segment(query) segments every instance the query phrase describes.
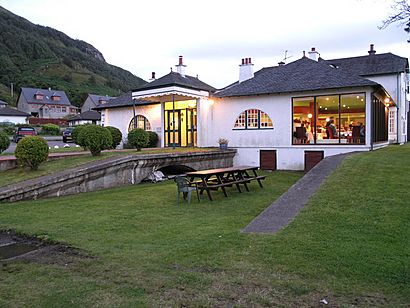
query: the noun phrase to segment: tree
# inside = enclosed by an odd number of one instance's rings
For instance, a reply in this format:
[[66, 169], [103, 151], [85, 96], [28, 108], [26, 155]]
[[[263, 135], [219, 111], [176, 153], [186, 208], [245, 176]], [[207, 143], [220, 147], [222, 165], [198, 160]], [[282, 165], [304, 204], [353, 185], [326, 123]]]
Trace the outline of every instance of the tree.
[[[393, 12], [384, 20], [382, 25], [378, 28], [380, 29], [384, 29], [391, 25], [395, 23], [399, 23], [400, 26], [404, 27], [404, 31], [410, 34], [410, 5], [408, 1], [409, 0], [395, 0], [392, 5], [391, 7]], [[408, 41], [410, 44], [410, 39]]]

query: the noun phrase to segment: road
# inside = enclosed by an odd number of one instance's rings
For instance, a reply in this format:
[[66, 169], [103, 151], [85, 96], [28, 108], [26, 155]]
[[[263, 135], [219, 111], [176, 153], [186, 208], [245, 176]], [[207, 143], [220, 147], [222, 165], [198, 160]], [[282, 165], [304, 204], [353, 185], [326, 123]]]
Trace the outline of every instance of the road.
[[[75, 146], [74, 142], [66, 143], [63, 142], [61, 136], [60, 138], [56, 137], [47, 137], [44, 139], [46, 139], [49, 145], [49, 147], [52, 147], [57, 146], [61, 148], [62, 146], [63, 148], [65, 144], [68, 144], [69, 146], [74, 148]], [[16, 143], [15, 143], [11, 141], [9, 148], [5, 151], [2, 153], [14, 153], [16, 147]], [[58, 139], [60, 140], [57, 140]]]

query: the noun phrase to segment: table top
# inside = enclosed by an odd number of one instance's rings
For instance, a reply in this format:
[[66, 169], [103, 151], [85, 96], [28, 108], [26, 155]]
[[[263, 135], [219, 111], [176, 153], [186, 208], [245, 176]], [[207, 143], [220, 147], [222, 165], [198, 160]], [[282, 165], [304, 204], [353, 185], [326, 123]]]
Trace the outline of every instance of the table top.
[[199, 171], [189, 172], [188, 171], [187, 176], [192, 176], [211, 175], [224, 173], [231, 172], [243, 171], [252, 170], [256, 170], [259, 168], [255, 166], [238, 166], [236, 167], [221, 168], [213, 169], [201, 170]]

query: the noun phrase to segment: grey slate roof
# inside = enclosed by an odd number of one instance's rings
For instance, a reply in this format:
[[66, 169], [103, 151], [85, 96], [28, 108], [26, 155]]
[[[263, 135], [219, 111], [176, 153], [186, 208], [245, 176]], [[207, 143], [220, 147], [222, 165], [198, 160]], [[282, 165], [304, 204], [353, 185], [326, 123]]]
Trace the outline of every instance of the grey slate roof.
[[[71, 106], [71, 104], [65, 92], [64, 91], [54, 90], [43, 89], [35, 88], [26, 88], [22, 87], [21, 90], [21, 96], [23, 96], [28, 103], [48, 104], [55, 105], [60, 105]], [[42, 93], [44, 97], [43, 100], [36, 100], [35, 98], [35, 94], [38, 93]], [[51, 97], [53, 96], [54, 95], [60, 96], [60, 100], [58, 101], [53, 101]]]
[[140, 105], [144, 105], [153, 104], [153, 102], [140, 100], [135, 100], [135, 102], [133, 102], [132, 97], [132, 91], [130, 91], [116, 98], [110, 100], [108, 103], [102, 104], [92, 109], [96, 110], [100, 110], [104, 109], [113, 108], [123, 107], [132, 106], [135, 104], [136, 106]]
[[7, 106], [0, 108], [0, 116], [16, 116], [27, 117], [31, 116], [31, 115], [25, 112], [21, 111], [18, 110]]
[[91, 99], [95, 106], [97, 106], [101, 103], [100, 102], [101, 99], [107, 101], [107, 102], [112, 99], [116, 98], [117, 97], [113, 97], [106, 95], [105, 96], [101, 95], [89, 94], [88, 95]]
[[203, 90], [211, 92], [214, 92], [216, 89], [195, 77], [190, 76], [186, 75], [183, 76], [177, 72], [170, 72], [169, 74], [162, 76], [162, 77], [139, 87], [134, 91], [153, 89], [165, 87], [170, 86], [179, 86], [191, 89], [198, 90]]
[[327, 63], [323, 61], [317, 62], [306, 57], [304, 57], [298, 60], [282, 66], [268, 67], [256, 72], [253, 78], [239, 83], [235, 83], [215, 93], [215, 97], [247, 96], [254, 95], [274, 94], [332, 89], [356, 87], [375, 86], [379, 84], [364, 78], [350, 74], [340, 69], [333, 68]]
[[78, 114], [71, 118], [67, 120], [69, 121], [76, 121], [83, 120], [100, 121], [101, 119], [101, 115], [99, 112], [90, 110], [92, 111], [86, 111], [82, 113]]
[[360, 76], [367, 76], [385, 74], [390, 74], [394, 73], [405, 72], [409, 67], [408, 59], [395, 55], [391, 53], [386, 53], [382, 54], [375, 54], [364, 56], [337, 59], [325, 60], [321, 60], [345, 70], [351, 74], [354, 74]]

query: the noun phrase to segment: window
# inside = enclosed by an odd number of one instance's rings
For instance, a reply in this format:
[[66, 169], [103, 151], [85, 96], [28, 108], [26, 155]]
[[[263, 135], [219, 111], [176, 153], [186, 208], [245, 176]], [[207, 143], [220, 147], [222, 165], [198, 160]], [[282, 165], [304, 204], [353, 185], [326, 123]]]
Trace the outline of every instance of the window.
[[137, 115], [130, 121], [128, 129], [128, 132], [134, 129], [135, 128], [140, 128], [146, 130], [151, 130], [151, 126], [149, 120], [148, 122], [147, 118], [141, 115]]
[[268, 115], [264, 112], [260, 110], [256, 109], [248, 109], [240, 114], [236, 120], [235, 122], [234, 129], [272, 129], [273, 127], [272, 121]]
[[66, 107], [62, 107], [62, 112], [66, 112]]
[[348, 94], [330, 95], [309, 97], [293, 98], [293, 144], [364, 144], [365, 138], [365, 93]]

